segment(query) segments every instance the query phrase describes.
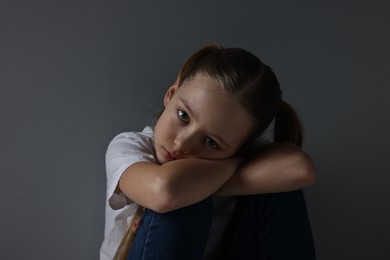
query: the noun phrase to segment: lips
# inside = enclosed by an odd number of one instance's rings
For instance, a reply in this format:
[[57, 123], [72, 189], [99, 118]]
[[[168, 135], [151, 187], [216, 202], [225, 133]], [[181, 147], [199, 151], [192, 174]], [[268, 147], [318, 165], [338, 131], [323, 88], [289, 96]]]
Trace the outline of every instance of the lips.
[[177, 158], [170, 152], [164, 148], [163, 148], [165, 155], [169, 160], [176, 160]]

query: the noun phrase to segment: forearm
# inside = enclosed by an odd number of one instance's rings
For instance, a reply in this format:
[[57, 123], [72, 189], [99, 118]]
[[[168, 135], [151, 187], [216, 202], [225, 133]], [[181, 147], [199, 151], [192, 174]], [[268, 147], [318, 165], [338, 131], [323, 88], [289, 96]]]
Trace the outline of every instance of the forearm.
[[231, 178], [217, 191], [216, 195], [226, 196], [233, 195], [243, 195], [267, 193], [282, 192], [303, 188], [313, 183], [315, 179], [316, 170], [314, 162], [311, 157], [306, 154], [298, 147], [290, 143], [278, 143], [269, 145], [264, 148], [255, 156], [250, 160], [242, 164]]
[[123, 175], [120, 181], [120, 187], [122, 191], [128, 198], [141, 205], [159, 212], [165, 212], [193, 204], [213, 194], [232, 176], [236, 169], [237, 163], [236, 159], [221, 160], [213, 161], [209, 160], [187, 159], [183, 159], [166, 163], [162, 165], [158, 165], [147, 163], [140, 163], [128, 168]]

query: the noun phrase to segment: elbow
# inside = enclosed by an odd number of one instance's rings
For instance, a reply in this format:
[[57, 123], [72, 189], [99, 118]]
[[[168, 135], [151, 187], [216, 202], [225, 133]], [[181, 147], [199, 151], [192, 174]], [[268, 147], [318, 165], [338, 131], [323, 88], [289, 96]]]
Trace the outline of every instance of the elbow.
[[171, 186], [169, 182], [166, 180], [160, 179], [155, 183], [157, 183], [155, 189], [154, 195], [155, 199], [153, 201], [150, 206], [150, 209], [158, 213], [166, 213], [174, 210], [179, 208], [179, 205], [178, 198], [175, 194], [174, 190]]
[[165, 213], [173, 210], [178, 208], [178, 200], [174, 193], [169, 180], [157, 176], [148, 180], [144, 185], [140, 185], [135, 187], [133, 186], [130, 187], [126, 186], [126, 178], [121, 178], [119, 182], [120, 191], [130, 200], [141, 206], [156, 212], [159, 213]]
[[176, 205], [173, 199], [169, 196], [160, 194], [156, 199], [150, 209], [158, 213], [166, 213], [174, 210], [178, 208], [174, 205]]
[[313, 184], [316, 180], [317, 171], [315, 163], [313, 159], [309, 156], [305, 154], [304, 154], [301, 159], [300, 166], [300, 173], [298, 178], [302, 188], [307, 187]]

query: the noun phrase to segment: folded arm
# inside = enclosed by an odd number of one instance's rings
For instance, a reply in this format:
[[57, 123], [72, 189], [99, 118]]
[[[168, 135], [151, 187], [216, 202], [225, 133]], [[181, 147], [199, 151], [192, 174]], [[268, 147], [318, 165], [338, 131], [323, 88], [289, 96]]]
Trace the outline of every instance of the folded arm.
[[226, 196], [237, 195], [243, 195], [267, 193], [290, 191], [303, 188], [310, 185], [315, 181], [316, 173], [316, 168], [313, 159], [305, 153], [297, 146], [288, 142], [270, 144], [265, 147], [252, 158], [238, 167], [235, 173], [216, 193], [216, 195]]
[[220, 196], [246, 195], [290, 191], [306, 187], [314, 182], [316, 173], [314, 161], [298, 147], [291, 143], [275, 143], [266, 146], [252, 158], [238, 166], [239, 162], [238, 158], [232, 158], [221, 160], [182, 159], [169, 162], [162, 165], [142, 162], [134, 164], [126, 169], [119, 182], [119, 187], [126, 197], [138, 204], [160, 213], [167, 212], [196, 203], [214, 194]]
[[126, 197], [138, 204], [160, 213], [169, 211], [196, 203], [206, 198], [214, 193], [232, 176], [236, 169], [239, 162], [237, 158], [228, 158], [230, 159], [218, 160], [184, 159], [167, 162], [162, 165], [141, 162], [128, 167], [123, 174], [119, 182], [120, 190], [124, 193]]

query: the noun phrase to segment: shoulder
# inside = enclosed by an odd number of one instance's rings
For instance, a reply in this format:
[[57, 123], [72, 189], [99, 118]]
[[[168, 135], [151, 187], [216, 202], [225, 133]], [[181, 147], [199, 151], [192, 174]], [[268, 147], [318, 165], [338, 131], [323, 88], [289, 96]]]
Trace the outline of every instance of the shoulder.
[[107, 182], [107, 195], [110, 197], [114, 192], [117, 187], [118, 182], [124, 171], [130, 166], [138, 162], [148, 162], [155, 163], [157, 162], [155, 154], [153, 135], [153, 130], [149, 127], [145, 127], [142, 132], [127, 132], [121, 133], [114, 137], [108, 146], [105, 158]]
[[111, 142], [122, 142], [135, 143], [150, 142], [153, 138], [154, 133], [152, 128], [148, 126], [146, 126], [143, 130], [142, 132], [124, 132], [119, 134], [115, 136]]
[[119, 134], [113, 138], [108, 147], [107, 151], [108, 153], [117, 150], [124, 150], [129, 149], [139, 151], [143, 151], [141, 150], [153, 152], [154, 148], [153, 133], [153, 128], [146, 126], [142, 132], [124, 132]]
[[142, 132], [127, 132], [121, 133], [114, 137], [108, 146], [106, 154], [106, 164], [108, 168], [112, 169], [112, 167], [116, 168], [119, 166], [125, 167], [140, 161], [152, 162], [156, 162], [153, 135], [153, 130], [149, 127], [145, 127]]

